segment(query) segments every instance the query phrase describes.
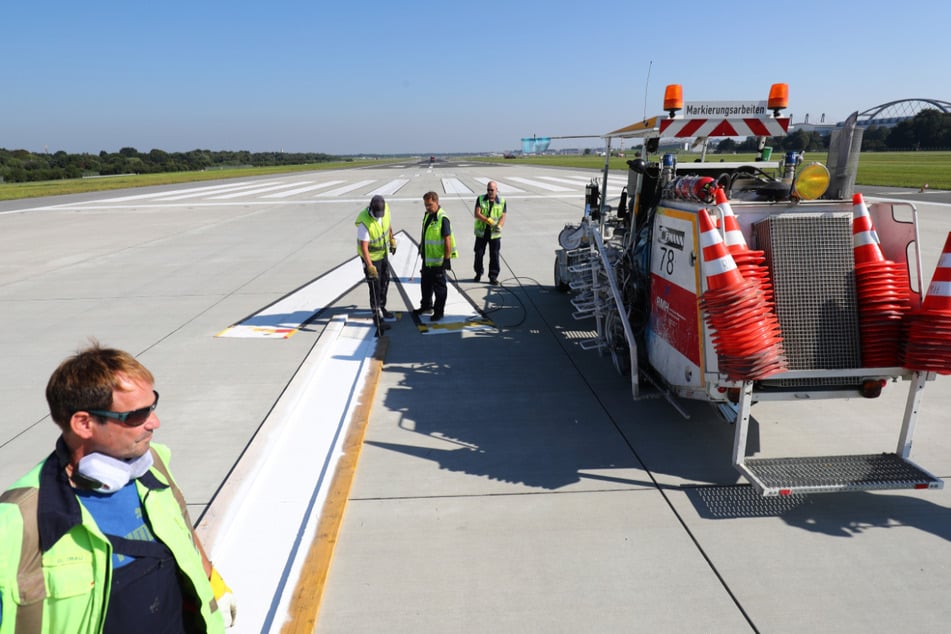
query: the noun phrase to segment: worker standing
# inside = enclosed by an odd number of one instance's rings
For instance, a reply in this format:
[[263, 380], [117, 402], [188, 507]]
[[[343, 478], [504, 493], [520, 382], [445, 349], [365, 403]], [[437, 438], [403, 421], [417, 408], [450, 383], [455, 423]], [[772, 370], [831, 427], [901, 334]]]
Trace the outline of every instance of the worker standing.
[[497, 285], [501, 267], [500, 262], [501, 232], [505, 221], [507, 209], [505, 199], [498, 194], [498, 184], [491, 180], [487, 185], [486, 194], [478, 196], [474, 210], [474, 231], [475, 235], [474, 258], [474, 269], [475, 273], [474, 282], [480, 282], [484, 269], [484, 256], [487, 245], [489, 250], [489, 284]]
[[430, 321], [438, 321], [443, 318], [448, 291], [447, 287], [446, 272], [451, 270], [451, 259], [457, 257], [456, 243], [452, 233], [450, 220], [439, 204], [439, 198], [437, 192], [429, 191], [423, 197], [426, 212], [423, 219], [420, 251], [422, 258], [421, 281], [421, 306], [413, 312], [418, 315], [431, 313]]
[[[395, 316], [386, 309], [387, 297], [390, 275], [387, 257], [388, 247], [391, 254], [395, 254], [397, 244], [392, 232], [390, 210], [382, 195], [374, 195], [368, 206], [359, 213], [355, 223], [357, 230], [357, 251], [363, 262], [365, 275], [369, 286], [371, 310], [377, 311], [378, 318], [386, 322], [395, 321]], [[384, 329], [390, 326], [384, 325]]]
[[236, 610], [231, 592], [209, 561], [193, 529], [184, 498], [168, 470], [169, 448], [150, 441], [161, 423], [155, 412], [159, 400], [152, 373], [130, 354], [94, 344], [62, 362], [48, 381], [46, 392], [51, 417], [61, 430], [54, 451], [0, 497], [0, 632], [75, 633], [125, 632], [150, 633], [222, 632], [233, 623]]

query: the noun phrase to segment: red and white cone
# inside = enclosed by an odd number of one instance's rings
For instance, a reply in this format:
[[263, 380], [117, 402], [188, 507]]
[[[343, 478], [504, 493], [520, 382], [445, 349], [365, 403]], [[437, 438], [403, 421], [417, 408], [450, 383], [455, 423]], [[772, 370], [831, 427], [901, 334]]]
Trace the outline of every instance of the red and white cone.
[[853, 220], [852, 227], [855, 264], [855, 278], [859, 315], [859, 324], [861, 340], [861, 354], [863, 367], [892, 367], [900, 364], [904, 316], [910, 308], [910, 285], [906, 266], [886, 259], [862, 194], [857, 192], [853, 197]]
[[746, 380], [761, 379], [786, 369], [787, 365], [783, 352], [779, 325], [774, 313], [769, 309], [763, 293], [758, 283], [743, 278], [706, 210], [702, 208], [698, 213], [704, 272], [707, 288], [700, 301], [708, 325], [714, 332], [711, 338], [718, 355], [718, 369], [732, 380]]
[[734, 212], [722, 187], [717, 187], [714, 192], [714, 197], [723, 220], [724, 241], [738, 268], [743, 277], [758, 283], [771, 307], [773, 298], [773, 289], [764, 251], [750, 249]]
[[861, 193], [855, 193], [853, 197], [853, 220], [852, 224], [853, 244], [855, 264], [857, 268], [866, 264], [885, 261], [880, 244], [880, 240], [874, 228], [868, 210]]
[[940, 374], [951, 374], [951, 233], [949, 233], [942, 253], [920, 310], [909, 316], [908, 338], [904, 358], [904, 367], [915, 370], [926, 371], [933, 371]]

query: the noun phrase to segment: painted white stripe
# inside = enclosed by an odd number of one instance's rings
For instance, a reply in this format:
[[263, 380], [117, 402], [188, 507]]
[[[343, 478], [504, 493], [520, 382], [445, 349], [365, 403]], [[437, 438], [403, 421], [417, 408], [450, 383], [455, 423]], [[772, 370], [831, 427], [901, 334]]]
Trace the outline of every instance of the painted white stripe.
[[243, 619], [236, 632], [276, 632], [281, 628], [307, 553], [307, 547], [315, 538], [321, 513], [330, 491], [329, 485], [342, 452], [347, 430], [359, 405], [376, 342], [371, 329], [336, 318], [328, 325], [256, 435], [253, 443], [219, 493], [224, 502], [214, 504], [214, 513], [199, 527], [211, 555], [228, 572], [233, 587], [258, 589], [242, 611]]
[[527, 193], [526, 190], [521, 189], [509, 184], [501, 182], [496, 179], [492, 179], [482, 177], [474, 179], [484, 185], [486, 185], [491, 181], [496, 182], [498, 189], [498, 193], [503, 196], [513, 193]]
[[212, 200], [223, 200], [236, 198], [244, 196], [255, 195], [260, 193], [293, 187], [300, 183], [293, 182], [289, 183], [285, 183], [252, 189], [239, 192], [209, 197]]
[[939, 259], [938, 263], [936, 268], [951, 268], [951, 253], [943, 253]]
[[448, 194], [473, 194], [475, 193], [457, 178], [445, 178], [441, 179], [444, 192]]
[[404, 179], [395, 179], [384, 185], [368, 193], [369, 196], [378, 195], [386, 196], [387, 195], [393, 194], [400, 190], [405, 184], [409, 182], [409, 179]]
[[585, 179], [581, 177], [573, 178], [552, 177], [548, 176], [541, 176], [542, 179], [557, 182], [571, 184], [576, 184], [585, 185], [589, 183], [591, 179]]
[[575, 191], [573, 189], [547, 183], [536, 180], [519, 177], [510, 177], [510, 179], [520, 183], [550, 191], [559, 192]]
[[325, 192], [321, 193], [314, 197], [325, 197], [338, 196], [342, 194], [350, 192], [373, 183], [374, 179], [361, 181]]
[[338, 298], [364, 278], [362, 263], [359, 257], [355, 257], [312, 282], [239, 323], [226, 329], [216, 336], [221, 337], [268, 337], [287, 338], [305, 322]]
[[162, 198], [171, 195], [179, 194], [183, 192], [200, 192], [205, 193], [245, 185], [248, 183], [247, 182], [229, 183], [227, 184], [175, 190], [149, 193], [122, 197], [105, 199], [98, 202], [122, 202], [134, 200], [139, 200], [151, 198]]
[[[542, 176], [542, 179], [574, 185], [582, 187], [586, 186], [590, 181], [590, 179], [577, 178], [573, 179], [556, 177]], [[619, 192], [625, 188], [627, 183], [618, 184], [609, 180], [607, 189], [612, 192], [615, 191]]]
[[285, 198], [294, 195], [327, 187], [344, 182], [340, 180], [336, 180], [320, 183], [287, 191], [265, 195], [261, 198]]
[[[218, 192], [244, 190], [262, 186], [263, 185], [280, 182], [280, 179], [269, 179], [271, 180], [248, 182], [233, 183], [226, 186], [218, 186], [212, 189]], [[199, 197], [207, 195], [210, 191], [201, 191], [205, 188], [194, 189], [186, 190], [185, 193], [179, 195], [165, 196], [155, 199], [161, 201], [173, 201]]]

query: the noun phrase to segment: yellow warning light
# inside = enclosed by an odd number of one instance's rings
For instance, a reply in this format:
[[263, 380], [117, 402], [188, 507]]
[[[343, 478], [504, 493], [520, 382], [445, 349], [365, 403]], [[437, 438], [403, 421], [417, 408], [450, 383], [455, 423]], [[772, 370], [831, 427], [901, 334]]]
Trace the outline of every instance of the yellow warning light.
[[669, 117], [672, 119], [677, 111], [683, 108], [682, 86], [678, 84], [671, 84], [666, 86], [664, 100], [664, 109], [669, 113]]
[[774, 111], [774, 116], [779, 116], [779, 111], [788, 107], [788, 84], [782, 83], [776, 83], [771, 86], [768, 101], [768, 108]]
[[801, 169], [797, 176], [794, 188], [797, 197], [801, 200], [812, 200], [817, 199], [823, 195], [828, 188], [830, 181], [830, 174], [828, 169], [822, 164], [817, 162], [813, 162]]

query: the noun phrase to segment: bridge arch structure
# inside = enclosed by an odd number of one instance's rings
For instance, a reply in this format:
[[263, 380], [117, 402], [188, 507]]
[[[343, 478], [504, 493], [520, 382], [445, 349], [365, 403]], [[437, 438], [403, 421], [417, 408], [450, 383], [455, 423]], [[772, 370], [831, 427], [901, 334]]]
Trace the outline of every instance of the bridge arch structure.
[[924, 109], [935, 109], [943, 113], [951, 113], [951, 102], [928, 98], [907, 98], [878, 105], [859, 113], [857, 124], [863, 127], [877, 126], [892, 127], [904, 120], [912, 118]]

